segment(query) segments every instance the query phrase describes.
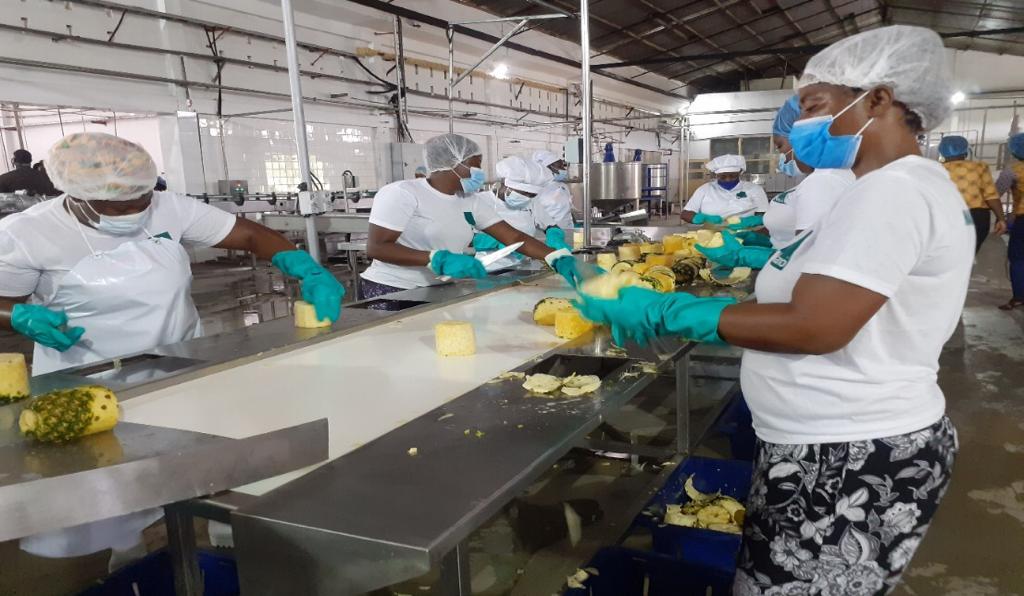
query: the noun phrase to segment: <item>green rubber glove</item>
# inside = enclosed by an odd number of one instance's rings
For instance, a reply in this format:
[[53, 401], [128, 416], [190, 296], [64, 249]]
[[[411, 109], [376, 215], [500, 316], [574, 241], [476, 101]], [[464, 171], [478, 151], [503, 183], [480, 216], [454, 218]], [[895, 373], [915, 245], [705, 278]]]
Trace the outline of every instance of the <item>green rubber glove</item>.
[[776, 250], [769, 247], [748, 247], [739, 243], [731, 233], [725, 230], [722, 234], [724, 243], [723, 247], [711, 248], [699, 244], [695, 247], [710, 260], [721, 265], [729, 267], [736, 267], [743, 266], [762, 270]]
[[485, 233], [476, 233], [473, 238], [472, 243], [474, 249], [479, 252], [487, 252], [497, 250], [505, 246], [491, 236]]
[[333, 323], [340, 317], [341, 305], [345, 292], [343, 285], [326, 269], [314, 260], [308, 252], [300, 250], [280, 251], [271, 260], [272, 264], [285, 274], [300, 280], [302, 297], [307, 302], [314, 306], [317, 318], [321, 320], [328, 319]]
[[773, 246], [770, 237], [767, 235], [751, 231], [741, 231], [734, 236], [742, 241], [745, 247], [766, 247], [770, 248]]
[[467, 255], [453, 253], [446, 250], [438, 250], [431, 254], [429, 267], [436, 275], [457, 278], [466, 278], [483, 279], [487, 277], [487, 272], [482, 263], [475, 258]]
[[764, 222], [764, 219], [762, 215], [749, 215], [741, 218], [739, 223], [731, 224], [727, 227], [732, 230], [741, 230], [763, 226]]
[[545, 242], [548, 247], [557, 250], [563, 249], [571, 251], [571, 247], [567, 244], [566, 239], [565, 231], [559, 227], [551, 226], [545, 232]]
[[723, 218], [721, 216], [699, 213], [694, 216], [692, 223], [698, 225], [706, 223], [716, 224], [720, 224], [723, 222]]
[[735, 303], [735, 299], [722, 297], [700, 298], [681, 292], [664, 294], [643, 288], [632, 287], [621, 290], [618, 301], [582, 296], [575, 304], [585, 318], [595, 322], [610, 325], [614, 342], [622, 347], [629, 340], [645, 346], [654, 337], [673, 335], [707, 343], [724, 343], [717, 331], [721, 312], [727, 307]]
[[17, 332], [44, 346], [64, 352], [71, 348], [85, 334], [85, 329], [81, 327], [67, 327], [68, 317], [64, 311], [56, 311], [39, 305], [29, 304], [15, 304], [11, 312], [11, 326]]
[[545, 258], [549, 265], [565, 279], [569, 283], [571, 287], [576, 288], [583, 280], [582, 276], [578, 269], [575, 259], [567, 249], [559, 249], [549, 255]]

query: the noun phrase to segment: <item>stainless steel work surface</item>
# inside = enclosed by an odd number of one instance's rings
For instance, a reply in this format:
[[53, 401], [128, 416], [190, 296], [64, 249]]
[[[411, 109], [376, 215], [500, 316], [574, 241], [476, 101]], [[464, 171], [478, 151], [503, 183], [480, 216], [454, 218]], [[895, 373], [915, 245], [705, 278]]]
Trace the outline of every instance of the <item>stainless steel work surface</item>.
[[0, 542], [42, 532], [82, 524], [214, 493], [321, 461], [327, 457], [327, 423], [322, 420], [238, 440], [205, 434], [130, 423], [119, 424], [113, 431], [95, 434], [64, 445], [39, 444], [21, 437], [14, 422], [22, 404], [0, 406]]
[[[621, 358], [552, 355], [541, 360], [564, 359], [588, 372], [598, 372], [605, 382], [596, 394], [576, 398], [531, 396], [521, 386], [522, 378], [487, 383], [385, 435], [232, 513], [244, 594], [357, 594], [422, 574], [600, 423], [605, 412], [616, 410], [650, 383], [653, 376], [634, 374], [635, 361]], [[536, 361], [519, 368], [528, 371]]]

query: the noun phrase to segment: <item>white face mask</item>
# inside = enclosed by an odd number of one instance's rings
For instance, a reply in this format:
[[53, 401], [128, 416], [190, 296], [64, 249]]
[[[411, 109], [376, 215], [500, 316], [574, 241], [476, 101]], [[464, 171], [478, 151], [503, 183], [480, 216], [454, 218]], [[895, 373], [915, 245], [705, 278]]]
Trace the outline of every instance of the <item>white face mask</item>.
[[124, 236], [133, 235], [144, 229], [149, 219], [151, 212], [151, 204], [141, 211], [137, 213], [117, 216], [112, 216], [100, 214], [86, 201], [77, 201], [79, 206], [87, 206], [90, 211], [95, 215], [98, 221], [94, 225], [95, 229], [101, 232], [117, 236]]

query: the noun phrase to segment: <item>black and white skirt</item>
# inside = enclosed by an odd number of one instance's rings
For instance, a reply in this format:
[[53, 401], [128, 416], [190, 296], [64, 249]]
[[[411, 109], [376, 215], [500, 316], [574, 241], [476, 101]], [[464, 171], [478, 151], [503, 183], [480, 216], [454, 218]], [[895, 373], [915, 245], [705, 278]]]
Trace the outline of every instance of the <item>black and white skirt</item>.
[[948, 485], [958, 445], [956, 431], [949, 419], [945, 417], [930, 427], [908, 434], [880, 439], [842, 443], [799, 445], [772, 444], [759, 441], [744, 530], [743, 544], [733, 590], [735, 596], [882, 596], [894, 588], [920, 543]]

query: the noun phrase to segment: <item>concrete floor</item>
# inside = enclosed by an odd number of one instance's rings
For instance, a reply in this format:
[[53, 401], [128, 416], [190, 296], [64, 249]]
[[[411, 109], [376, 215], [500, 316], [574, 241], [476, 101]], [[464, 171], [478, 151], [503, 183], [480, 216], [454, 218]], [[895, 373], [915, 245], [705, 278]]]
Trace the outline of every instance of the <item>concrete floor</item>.
[[[940, 382], [947, 396], [949, 412], [959, 430], [961, 449], [950, 489], [928, 535], [895, 594], [902, 596], [948, 595], [953, 596], [1024, 595], [1024, 572], [1019, 561], [1024, 550], [1024, 393], [1024, 309], [1008, 313], [995, 308], [1010, 296], [1005, 270], [1005, 240], [990, 237], [979, 254], [964, 315], [964, 349], [949, 348], [943, 353]], [[221, 331], [288, 313], [279, 278], [262, 270], [256, 275], [242, 268], [199, 268], [194, 289], [207, 329]], [[101, 556], [56, 562], [41, 560], [19, 552], [13, 543], [0, 544], [0, 594], [73, 594], [105, 567]], [[489, 552], [512, 558], [495, 567], [521, 573], [532, 566], [545, 566], [562, 573], [569, 553], [558, 545], [525, 559], [508, 552], [509, 533], [498, 520], [473, 540], [481, 544], [478, 553]], [[30, 345], [20, 337], [0, 333], [0, 351], [30, 351]], [[497, 586], [520, 583], [514, 580], [473, 578], [481, 593], [498, 594]], [[614, 466], [612, 475], [622, 484], [623, 473]], [[347, 282], [348, 275], [342, 267], [336, 274]], [[513, 593], [526, 595], [521, 584]], [[543, 500], [558, 503], [555, 495]]]

